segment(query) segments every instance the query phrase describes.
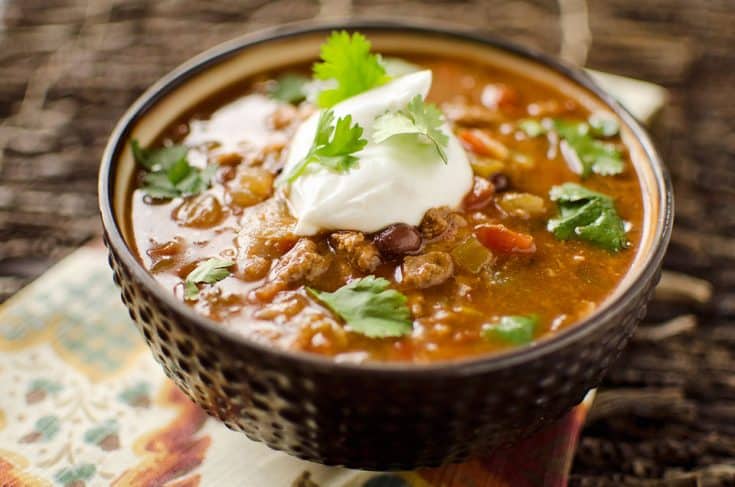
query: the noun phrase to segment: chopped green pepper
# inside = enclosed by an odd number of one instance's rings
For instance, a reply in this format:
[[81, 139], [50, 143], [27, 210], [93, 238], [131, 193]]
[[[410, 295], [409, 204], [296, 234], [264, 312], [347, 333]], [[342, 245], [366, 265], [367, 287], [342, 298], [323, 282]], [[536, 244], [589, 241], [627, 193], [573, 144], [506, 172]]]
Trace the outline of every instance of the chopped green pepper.
[[490, 325], [483, 330], [483, 336], [488, 339], [496, 339], [516, 345], [526, 344], [532, 341], [534, 337], [534, 333], [539, 320], [537, 315], [532, 314], [530, 315], [520, 315], [502, 316], [497, 322]]
[[451, 254], [456, 265], [469, 272], [475, 274], [479, 273], [485, 265], [492, 261], [493, 255], [476, 237], [470, 236], [451, 251]]

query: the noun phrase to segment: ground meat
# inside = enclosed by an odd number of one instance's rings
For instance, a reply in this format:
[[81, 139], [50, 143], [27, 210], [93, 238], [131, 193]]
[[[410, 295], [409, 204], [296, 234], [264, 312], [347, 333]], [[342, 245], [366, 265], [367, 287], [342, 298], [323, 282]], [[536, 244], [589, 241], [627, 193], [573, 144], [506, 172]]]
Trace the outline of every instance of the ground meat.
[[236, 166], [241, 163], [243, 159], [242, 155], [236, 152], [225, 152], [227, 153], [222, 153], [216, 156], [216, 161], [220, 168], [224, 167], [228, 167], [230, 168]]
[[294, 221], [284, 204], [272, 198], [262, 203], [244, 209], [243, 214], [240, 220], [241, 229], [236, 239], [236, 244], [238, 251], [238, 276], [247, 281], [253, 281], [261, 279], [267, 274], [270, 268], [272, 259], [281, 256], [293, 246], [297, 238], [292, 232]]
[[241, 166], [237, 168], [235, 176], [227, 184], [227, 193], [231, 202], [242, 207], [247, 207], [252, 206], [265, 200], [271, 195], [273, 188], [274, 177], [272, 173], [260, 167]]
[[302, 238], [295, 245], [295, 246], [279, 259], [271, 272], [271, 281], [281, 281], [290, 284], [301, 282], [311, 282], [328, 270], [330, 262], [328, 258], [318, 252], [317, 246], [315, 242], [306, 238]]
[[362, 272], [369, 273], [373, 272], [381, 263], [380, 253], [374, 243], [366, 239], [363, 233], [355, 231], [342, 231], [331, 234], [330, 240], [336, 252], [344, 254], [353, 266]]
[[454, 265], [451, 257], [449, 253], [438, 251], [433, 251], [417, 256], [410, 256], [405, 258], [402, 266], [403, 282], [406, 286], [422, 289], [438, 285], [444, 282], [452, 276], [454, 272]]
[[438, 239], [447, 240], [453, 239], [457, 232], [458, 228], [468, 225], [466, 221], [460, 214], [454, 212], [445, 206], [428, 210], [424, 216], [419, 228], [423, 238], [430, 241]]
[[250, 282], [259, 280], [265, 277], [270, 269], [272, 262], [272, 258], [255, 255], [243, 256], [239, 263], [239, 267], [236, 274], [244, 280]]
[[225, 210], [217, 197], [208, 193], [204, 193], [199, 195], [186, 198], [183, 203], [174, 210], [172, 215], [176, 222], [183, 226], [202, 229], [210, 228], [221, 222], [225, 214]]
[[262, 320], [275, 320], [281, 317], [292, 318], [302, 311], [309, 303], [306, 297], [296, 291], [288, 291], [280, 294], [270, 303], [257, 310], [254, 314], [255, 317]]
[[282, 168], [283, 162], [281, 155], [287, 144], [287, 140], [276, 140], [257, 150], [252, 151], [247, 154], [243, 162], [250, 166], [260, 166], [272, 173], [275, 173]]

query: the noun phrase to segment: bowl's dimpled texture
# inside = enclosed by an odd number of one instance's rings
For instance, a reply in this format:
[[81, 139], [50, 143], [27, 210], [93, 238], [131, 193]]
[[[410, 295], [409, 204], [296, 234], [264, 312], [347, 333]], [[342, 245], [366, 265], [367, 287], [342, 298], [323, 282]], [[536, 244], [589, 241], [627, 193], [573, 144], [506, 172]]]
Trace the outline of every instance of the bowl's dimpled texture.
[[646, 282], [645, 292], [632, 296], [617, 314], [593, 325], [574, 342], [513, 366], [490, 370], [450, 364], [446, 369], [407, 376], [385, 372], [349, 369], [302, 360], [293, 356], [263, 351], [210, 331], [155, 296], [138, 281], [111, 248], [109, 261], [122, 292], [122, 299], [154, 355], [166, 373], [190, 399], [230, 428], [295, 456], [326, 464], [376, 470], [406, 469], [452, 462], [513, 442], [564, 414], [582, 399], [587, 391], [596, 386], [611, 363], [616, 359], [643, 315], [656, 279]]

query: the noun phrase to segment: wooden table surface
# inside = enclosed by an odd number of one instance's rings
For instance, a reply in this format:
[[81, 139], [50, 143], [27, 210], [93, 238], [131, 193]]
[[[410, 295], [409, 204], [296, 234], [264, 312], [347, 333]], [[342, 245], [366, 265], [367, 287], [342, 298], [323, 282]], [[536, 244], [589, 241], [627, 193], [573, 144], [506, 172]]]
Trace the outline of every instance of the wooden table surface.
[[580, 443], [573, 470], [571, 485], [696, 486], [735, 485], [735, 190], [735, 2], [731, 0], [652, 0], [466, 1], [300, 0], [260, 1], [208, 0], [0, 0], [0, 211], [0, 301], [7, 298], [70, 251], [100, 233], [96, 199], [96, 178], [99, 158], [109, 132], [122, 112], [146, 87], [171, 68], [205, 48], [245, 32], [287, 21], [318, 17], [353, 15], [433, 18], [465, 24], [556, 54], [582, 65], [660, 83], [671, 91], [671, 101], [654, 126], [654, 137], [673, 174], [677, 200], [677, 223], [665, 267], [670, 270], [706, 279], [714, 285], [713, 299], [706, 300], [707, 286], [686, 276], [669, 275], [669, 287], [603, 385]]

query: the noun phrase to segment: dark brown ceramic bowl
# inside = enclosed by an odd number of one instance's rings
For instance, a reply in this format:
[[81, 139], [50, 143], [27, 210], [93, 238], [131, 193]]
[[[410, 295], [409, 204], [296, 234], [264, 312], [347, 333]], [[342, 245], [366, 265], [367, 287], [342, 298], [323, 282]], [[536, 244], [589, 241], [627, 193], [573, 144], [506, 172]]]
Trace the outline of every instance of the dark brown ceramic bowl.
[[[585, 74], [540, 54], [481, 35], [435, 27], [379, 22], [359, 22], [350, 24], [290, 26], [248, 35], [208, 51], [165, 76], [138, 100], [115, 128], [102, 160], [99, 184], [100, 207], [112, 266], [126, 306], [167, 375], [197, 404], [231, 428], [287, 453], [316, 462], [368, 469], [407, 469], [456, 461], [519, 439], [571, 409], [598, 382], [624, 346], [646, 309], [646, 304], [659, 275], [663, 255], [669, 240], [673, 216], [672, 190], [667, 174], [646, 133], [633, 118]], [[194, 105], [232, 83], [259, 72], [313, 59], [328, 31], [345, 27], [367, 33], [377, 51], [387, 53], [434, 53], [492, 65], [497, 64], [554, 85], [592, 109], [605, 107], [617, 114], [645, 195], [645, 222], [640, 247], [632, 267], [615, 293], [588, 319], [538, 343], [506, 353], [452, 362], [423, 365], [370, 363], [361, 365], [336, 363], [326, 357], [277, 349], [247, 339], [195, 313], [149, 276], [128, 244], [132, 240], [125, 207], [134, 166], [128, 145], [132, 137], [149, 144], [175, 118]]]

